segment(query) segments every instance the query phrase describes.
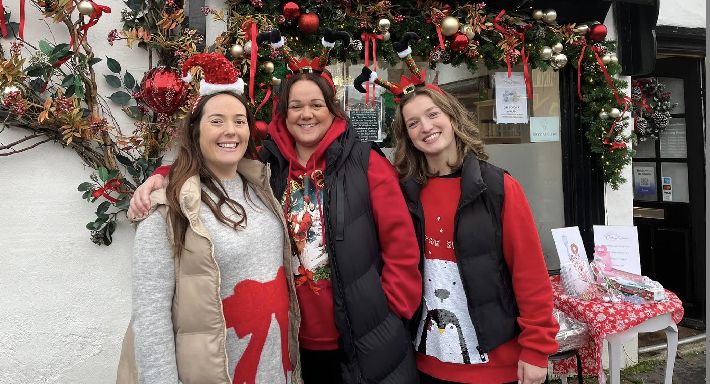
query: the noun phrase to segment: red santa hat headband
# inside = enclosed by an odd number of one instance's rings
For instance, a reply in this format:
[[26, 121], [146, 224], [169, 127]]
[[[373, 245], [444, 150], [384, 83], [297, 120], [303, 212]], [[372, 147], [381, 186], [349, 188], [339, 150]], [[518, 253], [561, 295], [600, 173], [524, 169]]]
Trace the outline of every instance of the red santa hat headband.
[[388, 90], [394, 94], [396, 104], [404, 96], [412, 92], [418, 87], [423, 86], [431, 89], [443, 94], [444, 92], [438, 86], [431, 84], [426, 84], [424, 71], [418, 67], [412, 55], [412, 50], [409, 44], [409, 40], [418, 40], [419, 36], [414, 32], [406, 32], [399, 41], [392, 44], [399, 57], [404, 61], [412, 74], [411, 76], [401, 75], [399, 83], [390, 82], [379, 77], [376, 72], [365, 66], [362, 70], [361, 74], [354, 80], [354, 86], [360, 93], [366, 93], [363, 83], [369, 81], [374, 83]]
[[257, 38], [258, 43], [268, 42], [272, 48], [276, 50], [280, 56], [286, 59], [289, 69], [294, 73], [316, 73], [322, 76], [330, 85], [333, 90], [335, 90], [335, 85], [330, 75], [324, 71], [330, 60], [329, 56], [330, 52], [337, 42], [341, 41], [344, 46], [350, 44], [350, 37], [348, 33], [344, 31], [333, 31], [329, 29], [325, 29], [324, 34], [321, 41], [322, 47], [320, 55], [313, 59], [301, 58], [294, 56], [291, 50], [285, 45], [285, 40], [278, 29], [273, 29], [269, 31], [260, 33]]
[[239, 78], [233, 64], [223, 55], [214, 51], [213, 53], [201, 53], [193, 55], [184, 62], [182, 68], [182, 80], [186, 82], [191, 82], [193, 78], [189, 71], [194, 67], [201, 67], [203, 72], [203, 77], [200, 83], [200, 97], [207, 95], [225, 91], [231, 91], [241, 95], [244, 91], [244, 83], [243, 79]]

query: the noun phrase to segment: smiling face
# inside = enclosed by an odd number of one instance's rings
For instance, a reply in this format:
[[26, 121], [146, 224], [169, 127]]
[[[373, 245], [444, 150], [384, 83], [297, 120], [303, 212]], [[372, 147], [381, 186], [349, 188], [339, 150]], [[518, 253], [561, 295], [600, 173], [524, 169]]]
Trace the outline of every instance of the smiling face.
[[288, 97], [288, 106], [286, 118], [286, 126], [289, 132], [296, 142], [296, 149], [300, 152], [313, 152], [332, 124], [334, 117], [327, 107], [323, 93], [315, 82], [308, 80], [299, 80], [292, 84]]
[[407, 101], [401, 110], [408, 136], [415, 148], [424, 154], [431, 171], [443, 173], [448, 173], [452, 170], [446, 165], [454, 163], [457, 157], [457, 151], [453, 128], [449, 116], [438, 107], [428, 95], [418, 95]]
[[208, 169], [221, 179], [230, 179], [236, 177], [237, 163], [243, 158], [248, 146], [250, 134], [246, 108], [240, 101], [233, 96], [226, 94], [221, 94], [213, 97], [205, 103], [199, 123], [199, 144], [201, 153]]

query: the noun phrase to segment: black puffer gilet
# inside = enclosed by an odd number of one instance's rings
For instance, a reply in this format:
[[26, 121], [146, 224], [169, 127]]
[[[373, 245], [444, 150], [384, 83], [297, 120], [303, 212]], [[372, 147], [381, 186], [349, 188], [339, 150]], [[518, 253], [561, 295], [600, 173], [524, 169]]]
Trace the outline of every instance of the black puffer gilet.
[[[326, 240], [332, 274], [333, 295], [336, 326], [340, 333], [340, 344], [344, 357], [342, 368], [344, 384], [372, 383], [393, 384], [415, 384], [419, 382], [412, 345], [407, 331], [402, 320], [390, 310], [381, 282], [382, 261], [378, 237], [370, 199], [367, 174], [371, 144], [361, 142], [350, 126], [326, 151], [325, 188], [323, 206]], [[280, 199], [285, 190], [288, 173], [288, 164], [274, 142], [267, 140], [263, 142], [262, 158], [272, 169], [271, 185], [275, 195]]]

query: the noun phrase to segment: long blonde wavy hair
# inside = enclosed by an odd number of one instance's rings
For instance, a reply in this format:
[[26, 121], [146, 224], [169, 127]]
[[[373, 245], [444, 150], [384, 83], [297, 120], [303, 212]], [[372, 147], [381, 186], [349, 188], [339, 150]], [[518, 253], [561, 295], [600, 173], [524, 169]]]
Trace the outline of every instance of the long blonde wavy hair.
[[392, 128], [394, 138], [395, 152], [394, 165], [401, 179], [414, 179], [417, 183], [426, 184], [429, 178], [437, 176], [429, 170], [425, 155], [417, 149], [409, 138], [404, 118], [402, 112], [403, 107], [416, 96], [427, 96], [447, 115], [450, 120], [453, 129], [457, 152], [457, 156], [454, 164], [447, 164], [454, 170], [458, 170], [462, 165], [465, 157], [471, 153], [481, 160], [487, 160], [488, 158], [475, 118], [455, 97], [445, 92], [439, 92], [429, 88], [421, 87], [402, 98], [397, 108]]

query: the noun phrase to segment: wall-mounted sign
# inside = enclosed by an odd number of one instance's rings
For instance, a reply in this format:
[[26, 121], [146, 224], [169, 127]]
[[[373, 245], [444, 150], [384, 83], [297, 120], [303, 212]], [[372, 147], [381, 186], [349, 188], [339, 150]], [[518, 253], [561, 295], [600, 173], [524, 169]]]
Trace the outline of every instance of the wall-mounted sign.
[[530, 142], [556, 142], [560, 140], [559, 132], [560, 132], [560, 117], [530, 117]]
[[513, 72], [509, 78], [507, 72], [495, 72], [496, 120], [497, 124], [510, 123], [528, 123], [527, 94], [523, 73]]

